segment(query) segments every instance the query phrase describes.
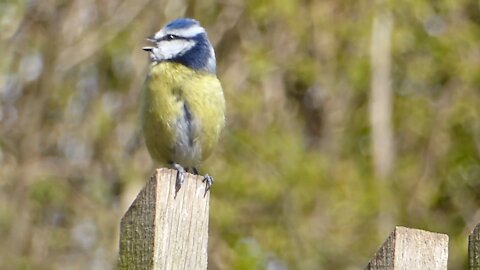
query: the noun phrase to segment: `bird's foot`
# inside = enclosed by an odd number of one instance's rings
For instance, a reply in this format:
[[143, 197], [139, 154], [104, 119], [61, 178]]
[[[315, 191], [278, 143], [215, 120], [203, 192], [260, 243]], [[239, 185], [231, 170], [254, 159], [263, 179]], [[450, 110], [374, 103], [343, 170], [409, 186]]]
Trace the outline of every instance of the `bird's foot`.
[[180, 190], [183, 183], [185, 179], [185, 175], [186, 171], [181, 165], [176, 163], [172, 163], [173, 168], [177, 171], [176, 183], [175, 184], [175, 197], [176, 197], [179, 190]]
[[211, 187], [212, 186], [214, 181], [213, 182], [213, 177], [207, 174], [206, 174], [203, 179], [202, 182], [205, 183], [205, 192], [204, 196], [205, 196], [207, 192]]

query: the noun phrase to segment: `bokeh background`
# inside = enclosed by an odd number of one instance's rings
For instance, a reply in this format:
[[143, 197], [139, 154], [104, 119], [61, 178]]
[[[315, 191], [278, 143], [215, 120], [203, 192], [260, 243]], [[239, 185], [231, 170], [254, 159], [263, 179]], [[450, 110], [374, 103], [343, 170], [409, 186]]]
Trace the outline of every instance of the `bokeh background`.
[[147, 44], [144, 38], [156, 32], [169, 20], [185, 16], [197, 18], [208, 31], [217, 53], [219, 77], [223, 84], [228, 108], [227, 127], [214, 154], [200, 169], [216, 178], [211, 194], [209, 269], [362, 269], [396, 224], [445, 233], [450, 236], [449, 269], [465, 269], [467, 261], [467, 235], [480, 219], [480, 2], [475, 0], [342, 1], [286, 0], [213, 1], [175, 0], [47, 0], [41, 1], [1, 0], [0, 5], [0, 248], [0, 269], [116, 269], [119, 220], [135, 196], [158, 165], [152, 163], [139, 134], [138, 110], [140, 93], [147, 69], [147, 55], [140, 49]]

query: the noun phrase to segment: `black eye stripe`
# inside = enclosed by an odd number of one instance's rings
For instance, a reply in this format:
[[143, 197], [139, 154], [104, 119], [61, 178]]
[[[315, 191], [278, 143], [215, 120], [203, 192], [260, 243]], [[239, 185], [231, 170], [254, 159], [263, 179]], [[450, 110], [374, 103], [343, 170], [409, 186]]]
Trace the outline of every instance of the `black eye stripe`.
[[187, 38], [179, 36], [173, 34], [169, 34], [164, 36], [159, 40], [162, 41], [179, 40], [187, 40]]

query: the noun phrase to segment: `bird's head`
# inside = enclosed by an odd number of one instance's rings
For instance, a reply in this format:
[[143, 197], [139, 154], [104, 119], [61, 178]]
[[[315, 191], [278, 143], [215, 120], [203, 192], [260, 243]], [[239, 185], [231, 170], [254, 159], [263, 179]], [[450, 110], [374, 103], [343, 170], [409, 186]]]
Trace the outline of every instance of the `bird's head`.
[[187, 18], [179, 18], [170, 22], [153, 36], [146, 39], [155, 45], [142, 48], [149, 53], [151, 61], [159, 63], [160, 62], [167, 61], [179, 63], [193, 69], [206, 71], [212, 73], [216, 73], [216, 63], [214, 50], [208, 39], [205, 29], [195, 20]]

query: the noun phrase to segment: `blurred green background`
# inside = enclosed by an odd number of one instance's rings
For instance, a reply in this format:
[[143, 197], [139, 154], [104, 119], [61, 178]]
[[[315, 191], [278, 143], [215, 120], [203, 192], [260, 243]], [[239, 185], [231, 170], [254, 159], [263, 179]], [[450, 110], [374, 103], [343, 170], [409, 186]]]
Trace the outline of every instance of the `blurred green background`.
[[156, 32], [170, 19], [186, 16], [198, 19], [207, 30], [217, 52], [218, 75], [224, 86], [228, 112], [227, 127], [214, 154], [200, 169], [216, 178], [211, 194], [209, 269], [363, 269], [396, 224], [445, 233], [450, 236], [449, 269], [465, 269], [467, 261], [467, 235], [480, 219], [480, 2], [475, 0], [337, 1], [252, 0], [246, 1], [111, 0], [29, 1], [1, 0], [0, 8], [0, 269], [116, 269], [119, 219], [155, 168], [139, 135], [138, 100], [147, 69], [147, 54], [140, 49], [147, 44], [144, 38]]

